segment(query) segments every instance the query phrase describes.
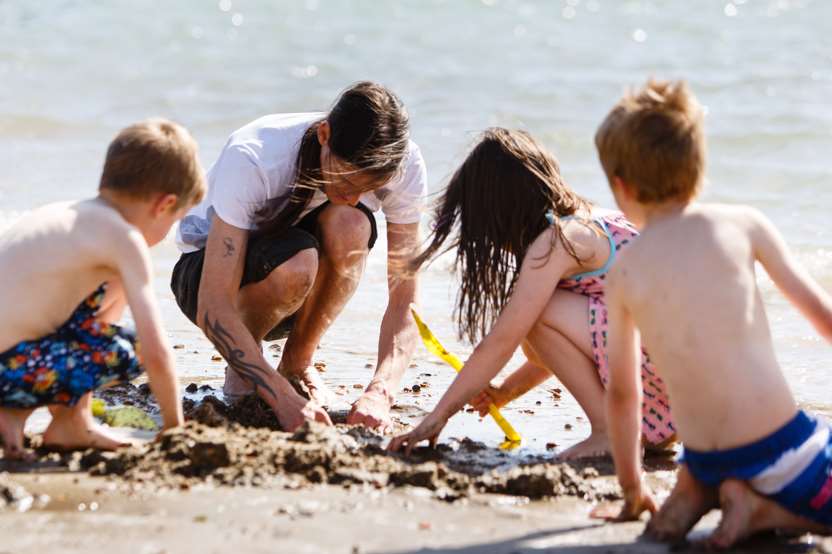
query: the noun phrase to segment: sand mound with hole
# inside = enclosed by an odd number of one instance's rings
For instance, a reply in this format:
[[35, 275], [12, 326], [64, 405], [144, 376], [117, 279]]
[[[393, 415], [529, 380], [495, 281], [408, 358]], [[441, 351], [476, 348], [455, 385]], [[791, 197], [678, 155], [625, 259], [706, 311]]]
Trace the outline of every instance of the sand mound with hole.
[[247, 397], [229, 406], [209, 395], [200, 403], [187, 406], [188, 422], [183, 428], [163, 432], [155, 442], [111, 453], [88, 451], [77, 458], [77, 463], [95, 475], [109, 475], [135, 484], [185, 489], [206, 483], [229, 486], [255, 486], [278, 485], [300, 487], [323, 483], [348, 487], [367, 486], [382, 490], [406, 486], [428, 489], [438, 498], [453, 500], [478, 492], [526, 496], [534, 499], [567, 495], [592, 500], [615, 498], [611, 485], [587, 478], [593, 476], [565, 464], [538, 464], [501, 471], [479, 471], [476, 465], [465, 462], [487, 448], [472, 441], [462, 441], [455, 452], [449, 446], [435, 450], [420, 447], [408, 458], [389, 454], [382, 447], [383, 438], [368, 429], [343, 425], [331, 427], [309, 422], [293, 433], [281, 432], [275, 416], [262, 401], [254, 397]]

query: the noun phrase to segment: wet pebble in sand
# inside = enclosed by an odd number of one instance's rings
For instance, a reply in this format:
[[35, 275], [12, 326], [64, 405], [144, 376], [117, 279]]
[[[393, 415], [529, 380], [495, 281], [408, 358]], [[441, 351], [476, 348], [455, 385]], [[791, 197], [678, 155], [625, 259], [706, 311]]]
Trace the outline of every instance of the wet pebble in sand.
[[35, 502], [35, 498], [22, 486], [10, 480], [7, 473], [0, 473], [0, 514], [5, 510], [24, 512], [30, 509]]

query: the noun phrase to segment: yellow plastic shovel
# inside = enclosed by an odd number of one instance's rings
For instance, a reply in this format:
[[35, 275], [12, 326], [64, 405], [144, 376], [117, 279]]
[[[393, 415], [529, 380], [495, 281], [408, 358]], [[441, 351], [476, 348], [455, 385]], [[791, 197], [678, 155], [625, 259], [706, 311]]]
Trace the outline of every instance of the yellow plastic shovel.
[[[460, 372], [464, 364], [459, 358], [445, 349], [418, 314], [414, 306], [411, 306], [411, 312], [418, 329], [423, 342], [428, 350], [451, 366], [456, 372]], [[505, 435], [505, 441], [500, 446], [500, 448], [511, 450], [519, 446], [523, 439], [492, 403], [489, 407], [489, 413]]]

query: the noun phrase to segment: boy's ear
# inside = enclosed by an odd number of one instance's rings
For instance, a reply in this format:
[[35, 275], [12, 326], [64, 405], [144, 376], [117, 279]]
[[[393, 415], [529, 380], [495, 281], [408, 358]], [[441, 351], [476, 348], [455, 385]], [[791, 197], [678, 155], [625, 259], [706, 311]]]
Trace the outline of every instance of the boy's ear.
[[176, 194], [168, 193], [159, 196], [153, 205], [153, 215], [156, 217], [168, 212], [177, 204], [179, 198]]
[[324, 120], [318, 125], [317, 130], [317, 135], [318, 141], [321, 146], [327, 145], [329, 139], [331, 134], [331, 129], [329, 125], [328, 121]]
[[620, 194], [626, 199], [632, 201], [636, 200], [636, 195], [635, 188], [621, 178], [617, 176], [613, 176], [612, 183], [614, 190]]

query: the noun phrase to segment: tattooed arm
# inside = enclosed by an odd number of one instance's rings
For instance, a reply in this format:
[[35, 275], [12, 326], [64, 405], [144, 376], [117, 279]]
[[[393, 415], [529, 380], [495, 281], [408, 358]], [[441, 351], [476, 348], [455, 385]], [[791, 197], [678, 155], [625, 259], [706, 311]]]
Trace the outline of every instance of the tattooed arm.
[[254, 385], [256, 392], [272, 407], [284, 429], [292, 430], [306, 419], [315, 419], [329, 424], [329, 418], [320, 407], [300, 396], [286, 379], [277, 373], [264, 358], [260, 346], [245, 326], [236, 307], [245, 259], [248, 231], [232, 226], [215, 215], [208, 238], [199, 294], [197, 320], [204, 333], [229, 364], [229, 369], [234, 371], [244, 380]]

